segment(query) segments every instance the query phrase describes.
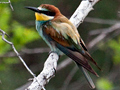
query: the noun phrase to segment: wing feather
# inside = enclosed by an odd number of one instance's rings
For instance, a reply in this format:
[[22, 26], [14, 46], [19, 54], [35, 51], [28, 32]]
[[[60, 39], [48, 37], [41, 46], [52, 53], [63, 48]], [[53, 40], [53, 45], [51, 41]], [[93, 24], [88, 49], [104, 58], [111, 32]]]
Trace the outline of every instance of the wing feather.
[[60, 44], [64, 46], [69, 47], [71, 45], [69, 43], [61, 33], [62, 32], [58, 32], [49, 25], [46, 26], [48, 27], [44, 26], [43, 27], [44, 32], [48, 35], [55, 41]]
[[65, 38], [66, 39], [68, 39], [68, 37], [73, 38], [71, 39], [75, 42], [74, 43], [78, 44], [80, 41], [79, 40], [80, 36], [79, 33], [75, 32], [75, 30], [73, 30], [71, 26], [69, 24], [65, 23], [60, 23], [52, 22], [51, 24], [54, 29], [62, 34]]

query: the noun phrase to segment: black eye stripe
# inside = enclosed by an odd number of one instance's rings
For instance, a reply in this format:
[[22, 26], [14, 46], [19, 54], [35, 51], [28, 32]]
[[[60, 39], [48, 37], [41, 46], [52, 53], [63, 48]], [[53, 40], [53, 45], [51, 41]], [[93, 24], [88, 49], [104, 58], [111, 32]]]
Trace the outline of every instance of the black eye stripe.
[[53, 12], [48, 11], [44, 11], [40, 10], [39, 13], [41, 13], [45, 14], [49, 16], [55, 16], [55, 13]]

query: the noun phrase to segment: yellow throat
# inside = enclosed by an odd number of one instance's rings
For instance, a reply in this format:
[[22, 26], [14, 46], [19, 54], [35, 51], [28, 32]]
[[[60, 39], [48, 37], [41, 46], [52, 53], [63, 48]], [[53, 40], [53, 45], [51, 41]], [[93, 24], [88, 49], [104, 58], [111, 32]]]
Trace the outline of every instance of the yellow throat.
[[54, 18], [53, 16], [48, 16], [41, 13], [42, 14], [36, 13], [35, 14], [36, 20], [39, 21], [46, 21], [50, 20]]

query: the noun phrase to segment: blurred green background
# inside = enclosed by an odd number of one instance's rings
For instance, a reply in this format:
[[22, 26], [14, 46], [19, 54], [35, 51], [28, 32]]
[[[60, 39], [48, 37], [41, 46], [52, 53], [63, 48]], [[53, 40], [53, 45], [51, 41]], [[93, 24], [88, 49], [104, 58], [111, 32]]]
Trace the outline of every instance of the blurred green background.
[[[67, 17], [70, 18], [70, 17], [74, 12], [80, 3], [80, 0], [11, 0], [12, 5], [14, 9], [14, 11], [12, 11], [9, 4], [0, 4], [0, 29], [4, 30], [6, 33], [10, 35], [10, 38], [5, 38], [13, 42], [16, 48], [20, 53], [22, 57], [33, 72], [37, 75], [39, 74], [43, 67], [43, 65], [47, 57], [48, 57], [49, 51], [48, 47], [38, 34], [36, 30], [35, 29], [35, 22], [34, 24], [35, 19], [34, 12], [31, 11], [24, 8], [26, 6], [32, 6], [37, 7], [41, 4], [52, 4], [58, 7], [62, 13], [63, 14]], [[100, 71], [93, 66], [93, 67], [100, 77], [98, 78], [92, 74], [90, 74], [94, 81], [96, 86], [96, 90], [120, 90], [120, 35], [120, 28], [115, 31], [108, 34], [107, 33], [107, 37], [91, 48], [89, 48], [89, 51], [94, 59], [98, 64], [101, 67], [102, 71]], [[109, 30], [109, 28], [118, 22], [119, 22], [120, 16], [120, 0], [102, 0], [94, 6], [94, 10], [90, 12], [84, 22], [80, 25], [78, 29], [82, 37], [86, 44], [87, 45], [89, 46], [90, 41], [91, 41], [99, 35], [100, 34], [92, 35], [91, 37], [90, 32], [97, 30], [95, 29], [100, 30], [106, 28], [105, 30]], [[3, 41], [1, 35], [0, 38], [0, 90], [14, 90], [24, 85], [28, 82], [28, 79], [32, 77], [25, 68], [13, 51], [10, 45], [7, 44]], [[74, 69], [75, 65], [73, 62], [67, 66], [63, 69], [59, 70], [56, 74], [54, 78], [53, 77], [47, 85], [46, 84], [46, 89], [49, 90], [91, 90], [89, 87], [87, 82], [80, 70], [79, 70], [75, 68]], [[68, 57], [64, 56], [66, 55], [62, 56], [58, 62], [58, 64], [60, 63]], [[7, 0], [0, 0], [0, 2], [7, 2]], [[39, 51], [43, 48], [45, 48], [45, 50]], [[72, 73], [72, 76], [70, 77], [70, 73]], [[98, 19], [102, 20], [101, 23]], [[72, 71], [76, 71], [73, 74]]]

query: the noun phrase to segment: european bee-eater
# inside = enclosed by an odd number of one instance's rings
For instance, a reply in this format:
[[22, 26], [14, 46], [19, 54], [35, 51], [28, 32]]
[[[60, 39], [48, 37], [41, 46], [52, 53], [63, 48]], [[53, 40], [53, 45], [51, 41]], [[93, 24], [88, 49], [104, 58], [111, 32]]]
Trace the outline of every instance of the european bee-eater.
[[36, 22], [36, 28], [38, 32], [43, 39], [48, 45], [51, 49], [51, 51], [55, 52], [59, 55], [61, 55], [61, 51], [62, 52], [75, 61], [75, 62], [82, 70], [92, 88], [94, 88], [94, 86], [88, 74], [87, 76], [86, 70], [87, 70], [96, 75], [97, 76], [98, 76], [96, 72], [92, 69], [88, 62], [88, 60], [92, 62], [99, 68], [97, 64], [92, 58], [88, 52], [86, 47], [76, 28], [65, 16], [61, 14], [60, 10], [56, 7], [52, 5], [47, 4], [43, 4], [38, 7], [39, 8], [31, 7], [25, 7], [35, 12]]

